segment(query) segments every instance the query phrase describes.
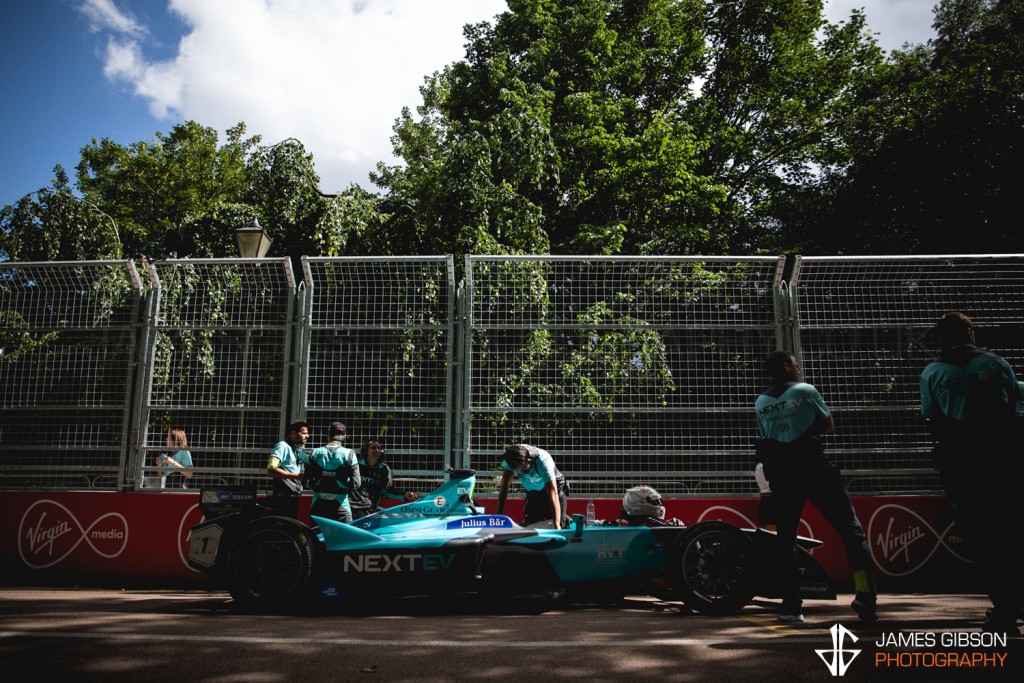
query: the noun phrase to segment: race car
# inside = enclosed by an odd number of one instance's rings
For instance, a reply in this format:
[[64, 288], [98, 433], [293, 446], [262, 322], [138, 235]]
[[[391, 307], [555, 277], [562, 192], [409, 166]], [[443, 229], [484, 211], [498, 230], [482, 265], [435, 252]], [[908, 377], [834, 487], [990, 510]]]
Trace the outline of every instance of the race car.
[[[263, 609], [294, 608], [319, 600], [356, 600], [365, 595], [394, 597], [470, 593], [501, 597], [547, 594], [577, 601], [620, 599], [627, 595], [645, 595], [682, 602], [703, 614], [734, 614], [757, 596], [770, 598], [778, 595], [771, 556], [774, 533], [763, 529], [742, 529], [716, 520], [686, 526], [681, 524], [587, 525], [583, 515], [573, 515], [570, 528], [561, 530], [522, 527], [505, 515], [486, 514], [474, 503], [475, 471], [451, 470], [441, 487], [415, 501], [382, 510], [348, 524], [313, 516], [314, 528], [292, 518], [277, 516], [259, 503], [255, 488], [233, 487], [200, 490], [200, 506], [206, 519], [191, 529], [189, 564], [225, 585], [238, 607]], [[824, 570], [809, 552], [822, 542], [799, 537], [803, 597], [835, 600], [836, 594]]]

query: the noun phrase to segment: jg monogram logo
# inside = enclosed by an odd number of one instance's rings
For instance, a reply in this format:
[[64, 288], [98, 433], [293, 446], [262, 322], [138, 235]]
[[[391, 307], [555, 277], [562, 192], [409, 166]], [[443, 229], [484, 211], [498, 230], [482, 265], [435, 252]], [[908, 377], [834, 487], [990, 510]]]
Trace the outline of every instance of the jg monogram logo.
[[855, 643], [858, 639], [855, 635], [840, 624], [835, 624], [830, 628], [833, 646], [831, 650], [825, 649], [816, 650], [817, 654], [827, 666], [833, 677], [843, 677], [849, 666], [862, 650], [845, 649], [844, 644], [847, 636]]

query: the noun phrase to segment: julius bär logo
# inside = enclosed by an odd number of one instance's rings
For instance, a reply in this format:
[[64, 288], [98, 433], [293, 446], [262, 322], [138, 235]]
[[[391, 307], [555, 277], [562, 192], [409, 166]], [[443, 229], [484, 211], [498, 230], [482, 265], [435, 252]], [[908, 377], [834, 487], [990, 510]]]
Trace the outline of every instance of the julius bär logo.
[[875, 562], [881, 571], [891, 576], [903, 576], [915, 572], [928, 562], [934, 554], [943, 548], [959, 560], [970, 563], [972, 561], [958, 552], [959, 540], [952, 532], [954, 524], [950, 523], [940, 532], [931, 527], [920, 515], [905, 507], [898, 505], [883, 505], [876, 510], [869, 520], [867, 534]]
[[24, 513], [18, 530], [18, 544], [19, 554], [25, 565], [37, 569], [43, 569], [57, 564], [84, 542], [92, 551], [105, 558], [115, 558], [125, 550], [128, 538], [128, 525], [124, 517], [117, 513], [108, 513], [98, 518], [86, 529], [67, 508], [53, 500], [43, 499], [32, 504]]

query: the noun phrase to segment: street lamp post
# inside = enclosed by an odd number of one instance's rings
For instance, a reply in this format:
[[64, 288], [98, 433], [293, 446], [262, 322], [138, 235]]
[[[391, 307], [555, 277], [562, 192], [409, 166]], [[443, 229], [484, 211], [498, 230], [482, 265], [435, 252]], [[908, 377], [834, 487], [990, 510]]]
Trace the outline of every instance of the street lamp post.
[[271, 244], [272, 240], [254, 217], [248, 225], [236, 228], [235, 233], [237, 243], [240, 254], [243, 258], [261, 258], [265, 256]]

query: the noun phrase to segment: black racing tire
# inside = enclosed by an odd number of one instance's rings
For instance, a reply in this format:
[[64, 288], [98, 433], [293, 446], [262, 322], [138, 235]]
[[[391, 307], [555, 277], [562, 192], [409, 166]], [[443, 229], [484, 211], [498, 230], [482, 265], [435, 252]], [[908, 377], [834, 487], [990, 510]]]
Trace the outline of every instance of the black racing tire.
[[685, 602], [688, 607], [703, 614], [714, 615], [734, 614], [750, 602], [755, 593], [750, 564], [750, 539], [741, 529], [723, 522], [711, 521], [696, 524], [678, 537], [669, 549], [669, 579], [678, 598]]
[[315, 579], [317, 570], [318, 542], [314, 531], [295, 519], [274, 516], [256, 519], [239, 531], [232, 546], [225, 569], [225, 579], [230, 593], [240, 608], [278, 610], [282, 608], [298, 607], [310, 601], [317, 587]]

